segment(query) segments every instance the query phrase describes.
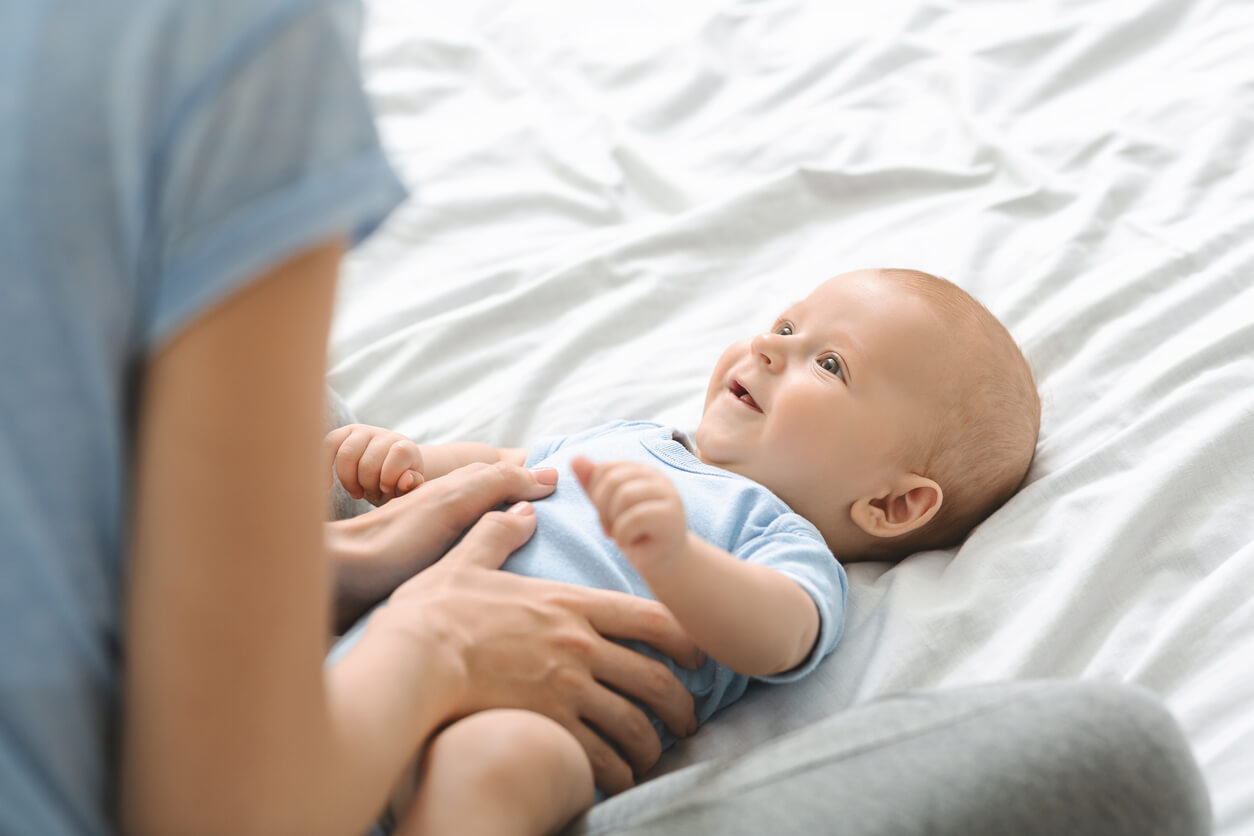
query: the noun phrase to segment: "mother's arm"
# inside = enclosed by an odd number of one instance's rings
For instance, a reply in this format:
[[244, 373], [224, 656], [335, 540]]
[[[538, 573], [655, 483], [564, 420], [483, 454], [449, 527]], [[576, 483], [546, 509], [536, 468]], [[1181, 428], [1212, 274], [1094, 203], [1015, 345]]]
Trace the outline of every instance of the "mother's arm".
[[[449, 674], [417, 654], [395, 654], [408, 677], [429, 676], [427, 700], [414, 685], [386, 684], [391, 718], [411, 739], [384, 746], [364, 737], [346, 697], [334, 698], [323, 671], [331, 577], [324, 562], [309, 557], [322, 553], [322, 494], [317, 452], [321, 436], [325, 352], [341, 244], [327, 244], [285, 262], [192, 323], [152, 357], [146, 369], [136, 445], [133, 535], [129, 571], [122, 797], [123, 828], [137, 833], [256, 832], [348, 833], [367, 823], [416, 740], [440, 723], [446, 710], [433, 695], [448, 691]], [[254, 491], [267, 502], [248, 501]]]
[[[599, 633], [647, 639], [691, 666], [697, 650], [659, 604], [491, 571], [534, 530], [534, 515], [489, 513], [440, 564], [410, 580], [340, 664], [324, 669], [323, 657], [330, 620], [331, 571], [309, 555], [323, 554], [323, 495], [318, 450], [322, 432], [325, 354], [335, 277], [342, 246], [330, 243], [293, 257], [192, 323], [148, 361], [140, 407], [128, 576], [121, 812], [126, 833], [359, 833], [381, 807], [391, 784], [427, 737], [451, 719], [485, 707], [532, 707], [580, 731], [606, 787], [631, 782], [625, 763], [585, 733], [590, 720], [619, 743], [637, 771], [657, 758], [657, 740], [640, 710], [599, 683], [610, 682], [644, 699], [681, 734], [691, 719], [691, 699], [661, 665], [603, 639]], [[246, 500], [250, 490], [268, 498], [265, 504]]]

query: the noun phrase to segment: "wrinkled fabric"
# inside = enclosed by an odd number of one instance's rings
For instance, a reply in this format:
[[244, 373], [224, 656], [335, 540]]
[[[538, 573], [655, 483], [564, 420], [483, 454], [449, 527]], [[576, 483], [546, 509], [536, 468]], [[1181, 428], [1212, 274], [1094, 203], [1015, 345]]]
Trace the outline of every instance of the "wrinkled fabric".
[[512, 447], [630, 415], [694, 429], [711, 367], [730, 342], [769, 327], [777, 314], [832, 274], [868, 266], [918, 267], [954, 280], [990, 307], [1026, 348], [1045, 402], [1041, 440], [1025, 489], [955, 550], [919, 554], [896, 566], [851, 565], [848, 623], [840, 646], [812, 677], [785, 687], [751, 687], [745, 698], [663, 756], [667, 767], [737, 751], [879, 695], [1009, 678], [1076, 677], [1129, 681], [1160, 695], [1183, 726], [1214, 794], [1218, 834], [1254, 831], [1254, 682], [1248, 660], [1254, 658], [1254, 480], [1254, 62], [1248, 60], [1254, 5], [1242, 0], [1147, 0], [1005, 4], [891, 0], [867, 6], [794, 0], [605, 3], [372, 0], [363, 60], [384, 141], [420, 194], [351, 262], [334, 331], [332, 381], [365, 421], [400, 429], [423, 441], [475, 440]]

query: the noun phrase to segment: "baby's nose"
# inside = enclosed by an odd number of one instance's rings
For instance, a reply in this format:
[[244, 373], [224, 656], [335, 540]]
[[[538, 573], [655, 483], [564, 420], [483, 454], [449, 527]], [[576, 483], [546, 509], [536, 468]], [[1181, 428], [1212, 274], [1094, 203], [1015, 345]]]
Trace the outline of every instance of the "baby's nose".
[[759, 334], [752, 339], [750, 345], [754, 354], [764, 365], [778, 369], [782, 364], [783, 355], [775, 344], [775, 334]]

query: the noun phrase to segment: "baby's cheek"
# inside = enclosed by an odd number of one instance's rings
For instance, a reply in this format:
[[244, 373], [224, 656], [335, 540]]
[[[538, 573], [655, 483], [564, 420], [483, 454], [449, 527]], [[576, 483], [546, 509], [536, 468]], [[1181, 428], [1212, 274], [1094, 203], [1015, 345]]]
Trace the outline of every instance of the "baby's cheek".
[[812, 472], [826, 469], [826, 463], [831, 455], [831, 439], [820, 437], [816, 438], [808, 433], [794, 431], [782, 435], [773, 446], [771, 458], [772, 468], [783, 478], [793, 483], [804, 483]]
[[825, 481], [835, 474], [847, 476], [870, 468], [874, 444], [864, 433], [852, 432], [828, 415], [818, 416], [805, 416], [780, 435], [776, 458], [791, 471], [798, 482]]

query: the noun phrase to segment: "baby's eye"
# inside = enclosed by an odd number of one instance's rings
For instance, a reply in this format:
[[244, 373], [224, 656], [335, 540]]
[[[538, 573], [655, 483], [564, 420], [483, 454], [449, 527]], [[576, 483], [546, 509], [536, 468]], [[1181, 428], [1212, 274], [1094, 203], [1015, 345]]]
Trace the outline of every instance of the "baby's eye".
[[843, 379], [844, 375], [839, 361], [835, 356], [828, 355], [818, 359], [817, 362], [822, 369], [827, 372], [835, 375]]
[[794, 334], [792, 324], [784, 322], [777, 325], [774, 330], [777, 335], [788, 336]]

